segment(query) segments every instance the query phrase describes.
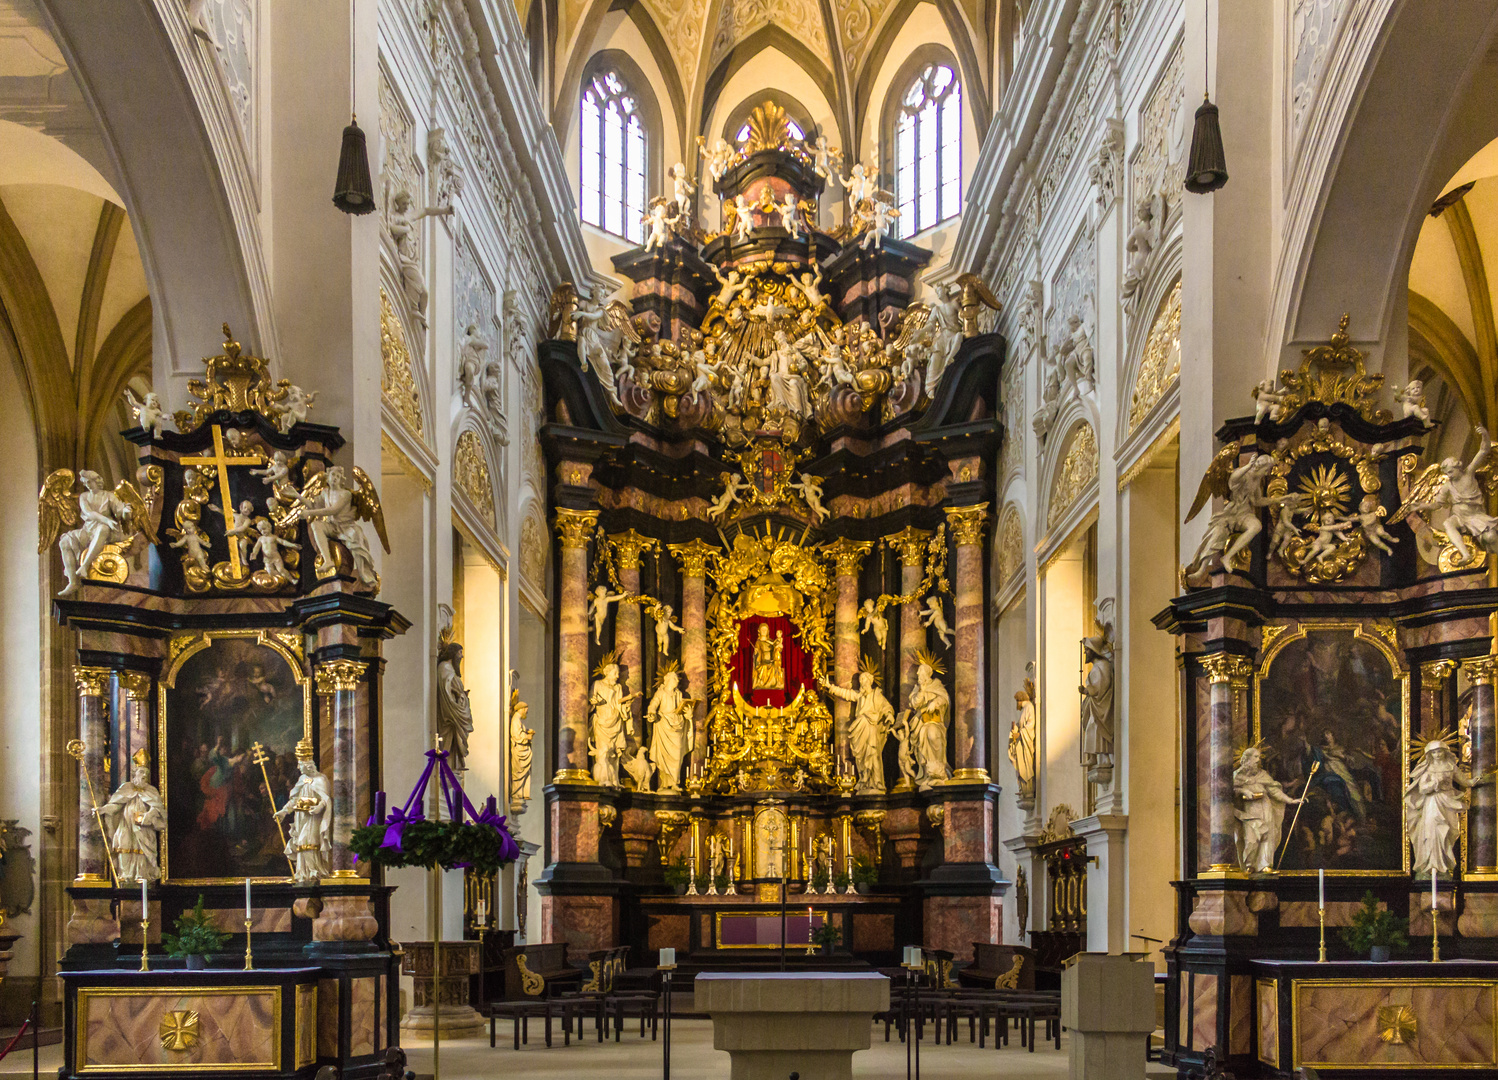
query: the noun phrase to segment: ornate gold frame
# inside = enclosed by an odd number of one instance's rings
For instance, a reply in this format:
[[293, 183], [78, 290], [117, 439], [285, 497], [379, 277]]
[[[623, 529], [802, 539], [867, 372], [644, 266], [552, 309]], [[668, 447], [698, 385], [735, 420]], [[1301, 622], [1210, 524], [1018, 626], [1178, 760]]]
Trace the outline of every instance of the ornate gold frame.
[[[175, 688], [175, 681], [183, 665], [191, 657], [209, 648], [218, 640], [248, 638], [275, 651], [285, 659], [302, 691], [303, 739], [314, 743], [312, 717], [313, 686], [304, 663], [301, 631], [296, 629], [261, 628], [257, 629], [201, 631], [174, 635], [170, 641], [168, 661], [158, 682], [163, 691], [157, 693], [158, 717], [157, 747], [159, 788], [164, 802], [169, 806], [169, 773], [166, 753], [168, 729], [167, 690]], [[165, 826], [160, 832], [160, 859], [163, 884], [237, 884], [243, 878], [172, 878], [169, 869], [169, 832]], [[290, 881], [290, 875], [253, 878], [256, 883], [280, 883]]]
[[[774, 909], [759, 911], [732, 910], [715, 912], [713, 946], [714, 950], [779, 950], [779, 945], [745, 944], [727, 945], [722, 943], [721, 927], [725, 916], [763, 918], [775, 916]], [[805, 942], [793, 942], [787, 934], [786, 949], [804, 946]], [[790, 904], [787, 910], [789, 916], [798, 914], [798, 904]], [[825, 922], [831, 915], [825, 908], [822, 914]]]
[[[258, 1070], [279, 1071], [281, 1067], [281, 1050], [282, 986], [275, 984], [265, 985], [189, 987], [176, 986], [112, 987], [83, 987], [78, 990], [76, 1000], [77, 1060], [77, 1073], [135, 1073], [240, 1072]], [[156, 997], [185, 998], [243, 997], [272, 994], [272, 1057], [271, 1061], [207, 1063], [196, 1062], [132, 1064], [89, 1064], [87, 1060], [89, 1024], [89, 1003], [94, 998], [123, 997], [149, 998]]]
[[[1332, 1068], [1352, 1070], [1383, 1070], [1392, 1071], [1423, 1070], [1449, 1070], [1453, 1071], [1498, 1068], [1498, 982], [1478, 979], [1436, 979], [1414, 980], [1376, 979], [1295, 979], [1291, 978], [1291, 1068], [1298, 1070], [1303, 1064], [1315, 1068]], [[1313, 986], [1336, 987], [1359, 987], [1376, 986], [1403, 989], [1432, 989], [1462, 986], [1473, 986], [1487, 989], [1494, 998], [1490, 1012], [1493, 1017], [1494, 1056], [1492, 1060], [1478, 1063], [1454, 1063], [1446, 1064], [1426, 1062], [1397, 1063], [1381, 1062], [1305, 1062], [1300, 1054], [1300, 988]]]
[[[1279, 653], [1292, 642], [1303, 640], [1314, 633], [1335, 632], [1352, 632], [1354, 639], [1365, 641], [1374, 646], [1389, 662], [1401, 689], [1400, 700], [1401, 793], [1409, 782], [1410, 692], [1411, 672], [1400, 656], [1396, 644], [1395, 629], [1391, 623], [1380, 621], [1369, 623], [1354, 620], [1298, 621], [1293, 629], [1284, 625], [1264, 626], [1261, 656], [1254, 672], [1251, 738], [1256, 743], [1262, 736], [1261, 727], [1262, 685]], [[1409, 876], [1411, 856], [1405, 833], [1403, 803], [1400, 799], [1401, 870], [1326, 870], [1327, 876]], [[1282, 870], [1276, 872], [1283, 877], [1315, 875], [1317, 870]]]

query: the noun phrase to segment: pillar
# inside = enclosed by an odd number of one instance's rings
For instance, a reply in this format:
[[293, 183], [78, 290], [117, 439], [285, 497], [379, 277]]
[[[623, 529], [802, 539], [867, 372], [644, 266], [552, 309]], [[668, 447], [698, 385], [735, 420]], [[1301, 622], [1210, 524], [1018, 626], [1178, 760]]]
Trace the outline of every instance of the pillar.
[[[1498, 762], [1498, 747], [1495, 743], [1495, 676], [1498, 672], [1498, 655], [1466, 660], [1462, 665], [1473, 685], [1472, 712], [1469, 729], [1471, 748], [1471, 776], [1476, 777], [1491, 776]], [[1498, 791], [1491, 782], [1473, 788], [1468, 816], [1468, 871], [1475, 874], [1498, 875]]]
[[707, 754], [706, 712], [707, 684], [707, 643], [705, 570], [707, 557], [714, 549], [699, 538], [687, 544], [671, 545], [669, 550], [677, 559], [682, 571], [682, 659], [687, 691], [693, 698], [694, 734], [691, 752], [691, 764], [704, 762]]
[[353, 830], [358, 824], [358, 770], [356, 756], [358, 725], [357, 693], [367, 666], [360, 660], [340, 658], [323, 662], [315, 668], [316, 691], [325, 698], [322, 757], [318, 767], [328, 775], [333, 801], [333, 842], [329, 871], [333, 878], [360, 878], [353, 854], [349, 847]]
[[77, 880], [79, 884], [109, 884], [112, 878], [100, 824], [94, 813], [94, 800], [101, 804], [109, 798], [104, 767], [108, 738], [108, 723], [106, 695], [109, 691], [112, 672], [106, 668], [74, 666], [74, 679], [78, 696], [79, 742], [75, 755], [84, 774], [78, 781], [78, 857]]
[[986, 768], [987, 738], [985, 687], [987, 678], [984, 641], [985, 625], [983, 536], [988, 510], [987, 502], [967, 507], [948, 507], [945, 512], [955, 548], [953, 576], [955, 595], [954, 627], [955, 647], [954, 684], [955, 781], [990, 782]]
[[560, 544], [559, 659], [557, 771], [553, 783], [593, 783], [587, 757], [588, 713], [588, 689], [587, 547], [597, 525], [598, 510], [581, 511], [557, 508], [555, 522]]
[[[848, 689], [856, 687], [860, 656], [860, 638], [858, 622], [859, 598], [858, 594], [859, 574], [863, 557], [873, 548], [871, 542], [854, 542], [842, 536], [823, 550], [834, 557], [836, 569], [836, 592], [834, 612], [833, 682]], [[835, 754], [840, 762], [851, 758], [848, 748], [848, 724], [851, 713], [851, 703], [837, 698], [834, 703]]]
[[[618, 658], [624, 670], [627, 692], [634, 695], [630, 702], [631, 718], [629, 735], [632, 746], [637, 747], [643, 743], [643, 660], [641, 604], [622, 601], [616, 606], [614, 643]], [[657, 546], [656, 541], [631, 529], [624, 533], [611, 535], [609, 539], [614, 554], [621, 590], [633, 597], [640, 596], [640, 558], [642, 553]]]
[[901, 567], [901, 594], [913, 598], [902, 606], [900, 614], [900, 669], [899, 708], [907, 708], [914, 683], [917, 652], [926, 646], [926, 628], [920, 624], [921, 601], [917, 594], [923, 577], [923, 560], [925, 544], [931, 532], [908, 526], [886, 541], [899, 552]]
[[[1203, 657], [1201, 662], [1210, 682], [1210, 708], [1207, 731], [1209, 755], [1208, 778], [1209, 815], [1208, 870], [1196, 876], [1220, 881], [1247, 876], [1237, 861], [1235, 807], [1232, 779], [1236, 736], [1240, 728], [1246, 728], [1246, 692], [1253, 665], [1247, 657], [1221, 652]], [[1258, 917], [1247, 907], [1245, 892], [1218, 887], [1199, 891], [1188, 925], [1199, 934], [1224, 935], [1256, 934]]]

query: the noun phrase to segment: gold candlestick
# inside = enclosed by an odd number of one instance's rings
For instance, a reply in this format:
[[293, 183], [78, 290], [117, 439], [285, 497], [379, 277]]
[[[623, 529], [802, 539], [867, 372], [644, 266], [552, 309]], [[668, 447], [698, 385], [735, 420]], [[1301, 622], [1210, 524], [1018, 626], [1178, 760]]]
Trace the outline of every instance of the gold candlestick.
[[246, 944], [244, 970], [248, 971], [253, 970], [252, 959], [251, 932], [252, 920], [248, 918], [244, 920], [244, 925], [246, 933]]
[[1439, 912], [1433, 899], [1432, 918], [1432, 962], [1440, 962], [1441, 958], [1439, 946], [1438, 930], [1439, 926], [1438, 918]]
[[1320, 933], [1318, 962], [1327, 962], [1325, 934], [1325, 910], [1324, 906], [1318, 906]]
[[141, 961], [139, 971], [144, 972], [149, 971], [148, 954], [148, 932], [150, 924], [149, 918], [142, 918], [140, 923], [142, 935]]

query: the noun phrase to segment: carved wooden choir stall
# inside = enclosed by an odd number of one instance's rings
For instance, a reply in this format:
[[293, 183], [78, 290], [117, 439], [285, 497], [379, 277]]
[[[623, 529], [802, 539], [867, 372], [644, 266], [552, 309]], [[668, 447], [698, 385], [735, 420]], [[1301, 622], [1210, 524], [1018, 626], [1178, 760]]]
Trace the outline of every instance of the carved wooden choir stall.
[[835, 161], [794, 137], [783, 114], [770, 103], [756, 110], [743, 144], [708, 155], [725, 231], [704, 237], [674, 201], [660, 201], [644, 248], [615, 257], [616, 268], [633, 281], [633, 309], [596, 291], [562, 288], [554, 298], [551, 339], [541, 345], [556, 544], [556, 773], [546, 790], [552, 847], [542, 876], [541, 940], [567, 942], [573, 955], [626, 943], [642, 953], [671, 946], [684, 966], [772, 963], [780, 948], [784, 890], [789, 944], [804, 957], [809, 927], [828, 918], [841, 931], [841, 960], [889, 962], [912, 940], [967, 955], [974, 940], [998, 941], [1004, 881], [994, 863], [994, 787], [988, 769], [988, 583], [1001, 338], [984, 330], [995, 302], [971, 274], [938, 288], [930, 304], [909, 304], [912, 277], [930, 253], [887, 235], [893, 207], [861, 166], [850, 179], [850, 224], [830, 232], [818, 226], [817, 203]]
[[[233, 1071], [245, 1076], [308, 1077], [322, 1064], [337, 1064], [345, 1077], [374, 1076], [397, 1031], [399, 967], [388, 946], [388, 888], [348, 848], [351, 831], [367, 817], [379, 774], [382, 643], [409, 625], [378, 594], [366, 523], [385, 541], [380, 503], [367, 475], [331, 464], [343, 441], [336, 429], [306, 422], [313, 395], [267, 373], [266, 363], [228, 340], [189, 389], [196, 402], [170, 420], [152, 394], [137, 409], [141, 425], [125, 434], [140, 448], [138, 478], [109, 488], [96, 473], [59, 470], [45, 480], [40, 505], [44, 548], [57, 542], [69, 585], [53, 605], [56, 618], [75, 632], [79, 731], [70, 748], [79, 761], [76, 868], [64, 969], [66, 1077]], [[199, 969], [164, 950], [202, 900], [200, 921], [223, 936]]]

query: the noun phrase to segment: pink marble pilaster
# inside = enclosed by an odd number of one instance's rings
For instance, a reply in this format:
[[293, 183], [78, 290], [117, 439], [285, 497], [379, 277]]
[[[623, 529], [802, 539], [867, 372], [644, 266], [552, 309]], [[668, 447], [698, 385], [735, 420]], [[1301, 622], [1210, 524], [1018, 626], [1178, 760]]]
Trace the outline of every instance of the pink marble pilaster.
[[[615, 608], [614, 643], [624, 673], [627, 692], [633, 696], [630, 702], [631, 717], [629, 737], [632, 747], [643, 743], [643, 660], [641, 604], [624, 601]], [[632, 529], [624, 533], [610, 535], [609, 540], [614, 554], [621, 590], [631, 596], [639, 596], [640, 590], [641, 554], [656, 545], [655, 541]]]
[[[856, 687], [860, 648], [858, 580], [862, 559], [873, 548], [870, 542], [857, 542], [841, 537], [824, 550], [835, 558], [836, 570], [836, 592], [834, 612], [834, 652], [833, 681], [846, 689]], [[836, 698], [834, 702], [835, 745], [838, 760], [849, 759], [847, 729], [852, 703]]]
[[[900, 644], [900, 672], [899, 705], [901, 709], [908, 707], [917, 665], [916, 655], [926, 644], [926, 629], [920, 622], [921, 598], [916, 597], [901, 607], [899, 618]], [[917, 593], [922, 580], [925, 544], [930, 535], [929, 531], [908, 526], [887, 540], [899, 553], [901, 568], [901, 595], [912, 596]]]
[[79, 729], [78, 738], [82, 745], [78, 758], [82, 776], [78, 776], [78, 877], [85, 880], [111, 882], [112, 876], [99, 822], [94, 813], [94, 800], [101, 805], [110, 795], [104, 765], [108, 740], [108, 724], [106, 697], [110, 690], [112, 672], [105, 668], [76, 666], [73, 671], [78, 700]]
[[598, 511], [581, 511], [558, 508], [556, 526], [560, 544], [558, 735], [557, 773], [554, 779], [559, 781], [591, 783], [587, 754], [589, 650], [588, 641], [587, 598], [588, 545], [597, 525]]
[[699, 538], [687, 544], [672, 545], [669, 549], [676, 558], [682, 570], [682, 662], [687, 684], [686, 691], [693, 697], [694, 731], [691, 759], [694, 764], [705, 760], [707, 753], [706, 713], [707, 685], [707, 648], [705, 575], [707, 558], [713, 549]]
[[1209, 872], [1239, 871], [1236, 843], [1235, 800], [1232, 779], [1239, 713], [1246, 713], [1246, 692], [1253, 664], [1245, 657], [1227, 653], [1215, 653], [1203, 658], [1202, 663], [1210, 685], [1210, 707], [1208, 739], [1209, 767], [1207, 781], [1209, 804], [1209, 839], [1207, 864]]
[[945, 512], [955, 548], [953, 576], [955, 594], [954, 615], [955, 660], [954, 669], [954, 688], [955, 780], [986, 781], [986, 670], [984, 645], [983, 534], [988, 514], [988, 503], [948, 508]]
[[333, 840], [330, 871], [337, 877], [359, 877], [354, 856], [349, 847], [353, 830], [358, 823], [358, 777], [356, 750], [359, 739], [357, 707], [357, 694], [367, 666], [362, 660], [338, 658], [321, 662], [315, 670], [316, 690], [324, 699], [326, 723], [322, 727], [332, 738], [323, 744], [321, 768], [329, 778], [333, 800]]
[[[1471, 719], [1469, 728], [1471, 747], [1471, 772], [1474, 777], [1491, 776], [1498, 763], [1498, 733], [1495, 729], [1495, 679], [1498, 675], [1498, 655], [1466, 660], [1463, 665], [1473, 686]], [[1498, 791], [1491, 782], [1473, 788], [1467, 819], [1469, 873], [1498, 874]]]

